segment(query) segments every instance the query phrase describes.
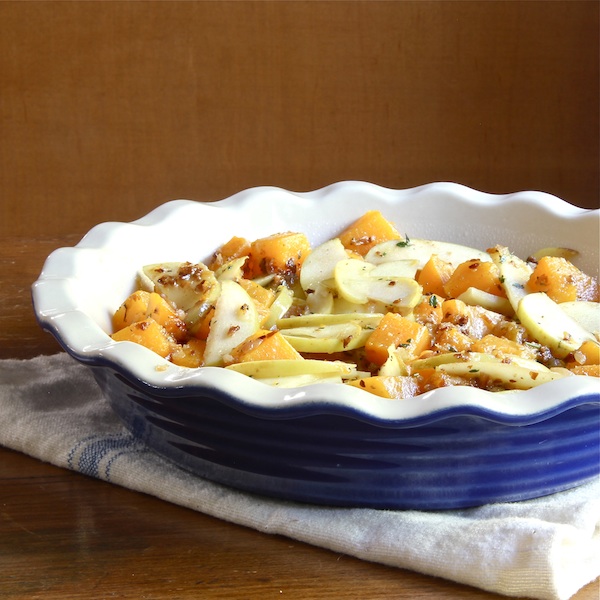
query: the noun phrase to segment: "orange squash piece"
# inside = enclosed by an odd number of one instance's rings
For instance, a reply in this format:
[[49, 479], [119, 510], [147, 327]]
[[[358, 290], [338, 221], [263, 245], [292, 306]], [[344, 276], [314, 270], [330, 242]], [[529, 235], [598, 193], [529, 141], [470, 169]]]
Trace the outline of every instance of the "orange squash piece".
[[600, 345], [594, 341], [588, 340], [582, 344], [580, 348], [574, 353], [574, 359], [577, 364], [585, 365], [600, 364]]
[[461, 352], [470, 351], [473, 341], [470, 337], [463, 333], [455, 325], [450, 325], [445, 327], [440, 327], [436, 332], [433, 343], [434, 348], [442, 352]]
[[250, 251], [250, 242], [244, 238], [235, 236], [220, 247], [213, 255], [208, 265], [207, 266], [212, 270], [216, 270], [224, 264], [234, 259], [249, 255]]
[[113, 326], [113, 331], [118, 331], [128, 326], [146, 319], [151, 318], [161, 325], [178, 341], [183, 341], [187, 335], [187, 329], [183, 320], [179, 318], [172, 306], [161, 296], [158, 293], [139, 290], [130, 295], [122, 305], [117, 310], [113, 316], [112, 322]]
[[463, 377], [455, 376], [451, 376], [445, 373], [439, 371], [433, 368], [426, 368], [415, 373], [414, 377], [418, 383], [421, 393], [444, 387], [453, 386], [473, 386], [472, 382]]
[[258, 239], [251, 243], [248, 261], [245, 266], [246, 276], [250, 279], [269, 274], [279, 274], [289, 281], [295, 281], [299, 273], [300, 268], [306, 256], [310, 253], [311, 247], [307, 237], [302, 233], [285, 232]]
[[158, 293], [152, 292], [149, 297], [147, 313], [148, 317], [153, 319], [163, 326], [167, 331], [170, 334], [174, 337], [176, 341], [181, 342], [187, 338], [187, 328], [183, 320], [179, 318], [171, 305]]
[[450, 278], [453, 272], [452, 264], [441, 259], [436, 255], [432, 255], [417, 275], [416, 281], [423, 287], [423, 293], [435, 294], [446, 298], [447, 294], [444, 287], [446, 283]]
[[403, 399], [413, 397], [420, 393], [419, 387], [416, 380], [412, 377], [408, 376], [373, 376], [347, 382], [351, 385], [358, 388], [378, 396], [391, 399]]
[[385, 314], [365, 344], [365, 354], [368, 361], [380, 366], [388, 359], [388, 348], [392, 345], [396, 348], [402, 350], [403, 358], [409, 360], [416, 357], [430, 346], [431, 336], [427, 327], [415, 321], [395, 313], [390, 312]]
[[600, 365], [594, 364], [588, 365], [574, 365], [569, 367], [569, 369], [573, 374], [578, 375], [583, 375], [596, 377], [600, 377]]
[[458, 325], [461, 324], [465, 324], [469, 317], [469, 308], [462, 300], [454, 299], [449, 299], [443, 301], [442, 310], [443, 314], [442, 321]]
[[215, 312], [215, 308], [211, 307], [199, 320], [190, 331], [191, 334], [198, 339], [202, 340], [206, 340], [210, 331], [210, 324]]
[[364, 257], [373, 246], [386, 241], [402, 238], [394, 226], [384, 217], [380, 211], [374, 210], [370, 210], [350, 225], [338, 236], [344, 247], [348, 250], [356, 253]]
[[303, 360], [303, 358], [289, 343], [279, 331], [265, 330], [259, 330], [235, 348], [230, 353], [231, 358], [228, 360], [228, 364], [252, 361], [265, 360]]
[[177, 347], [173, 352], [171, 356], [171, 360], [175, 365], [191, 368], [197, 368], [203, 366], [204, 362], [203, 358], [206, 345], [205, 340], [195, 338], [191, 338], [188, 342]]
[[502, 297], [507, 297], [500, 279], [499, 271], [497, 265], [492, 262], [483, 262], [477, 259], [472, 259], [459, 264], [443, 286], [447, 297], [452, 298], [456, 298], [470, 287], [473, 287], [491, 294]]
[[442, 308], [444, 299], [436, 294], [429, 294], [423, 296], [420, 302], [414, 307], [413, 312], [414, 319], [419, 323], [428, 327], [432, 331], [442, 322], [443, 316], [443, 310]]
[[241, 278], [238, 282], [240, 286], [244, 288], [249, 295], [254, 301], [258, 311], [261, 325], [269, 317], [270, 313], [269, 309], [275, 298], [275, 293], [271, 290], [260, 285], [254, 281], [249, 279]]
[[537, 356], [536, 350], [532, 347], [503, 337], [499, 337], [489, 333], [480, 339], [473, 342], [470, 350], [474, 352], [478, 352], [492, 355], [501, 358], [508, 356], [518, 356], [524, 358], [535, 360]]
[[118, 331], [138, 321], [144, 320], [147, 317], [150, 292], [139, 290], [127, 296], [128, 297], [114, 313], [112, 320], [113, 331]]
[[561, 257], [545, 256], [539, 260], [530, 278], [525, 287], [527, 292], [544, 292], [555, 302], [561, 302], [581, 300], [598, 302], [600, 294], [597, 279], [584, 273], [569, 261]]
[[177, 345], [173, 337], [167, 332], [165, 328], [152, 318], [149, 318], [144, 320], [136, 322], [112, 334], [111, 338], [117, 341], [132, 341], [148, 348], [164, 358], [167, 358], [176, 349]]

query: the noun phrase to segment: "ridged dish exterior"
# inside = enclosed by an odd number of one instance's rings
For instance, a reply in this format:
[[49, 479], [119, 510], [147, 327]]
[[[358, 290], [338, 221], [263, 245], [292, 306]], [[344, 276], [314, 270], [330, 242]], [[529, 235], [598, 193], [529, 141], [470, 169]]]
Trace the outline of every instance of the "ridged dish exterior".
[[496, 502], [525, 500], [565, 490], [594, 478], [598, 472], [598, 451], [600, 440], [597, 397], [580, 398], [563, 412], [528, 425], [491, 421], [489, 417], [462, 413], [461, 409], [450, 409], [426, 420], [419, 419], [396, 426], [360, 420], [351, 414], [328, 414], [325, 408], [318, 414], [299, 416], [282, 409], [277, 416], [241, 411], [234, 400], [221, 394], [186, 391], [176, 395], [134, 384], [108, 367], [94, 367], [93, 372], [115, 411], [134, 435], [175, 464], [203, 477], [250, 492], [296, 501], [333, 506], [431, 510], [464, 508]]

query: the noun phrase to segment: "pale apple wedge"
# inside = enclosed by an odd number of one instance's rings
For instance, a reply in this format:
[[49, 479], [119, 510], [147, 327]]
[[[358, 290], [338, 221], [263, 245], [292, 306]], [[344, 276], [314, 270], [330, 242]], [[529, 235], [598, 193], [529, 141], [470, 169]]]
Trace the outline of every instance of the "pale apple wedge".
[[517, 312], [519, 303], [523, 297], [527, 295], [525, 287], [533, 271], [529, 264], [510, 252], [509, 249], [503, 246], [497, 246], [489, 250], [490, 255], [493, 261], [498, 267], [501, 281], [508, 299], [515, 313]]
[[221, 287], [213, 272], [204, 263], [174, 262], [148, 265], [144, 266], [138, 278], [146, 290], [151, 285], [155, 291], [164, 297], [177, 308], [185, 312], [185, 322], [191, 330], [198, 321], [215, 303], [219, 296]]
[[369, 262], [358, 259], [347, 259], [337, 262], [334, 274], [337, 289], [341, 296], [351, 303], [364, 304], [370, 301], [380, 302], [388, 306], [394, 306], [408, 308], [415, 306], [422, 296], [422, 288], [414, 279], [400, 275], [394, 275], [389, 272], [384, 275], [377, 275], [377, 267]]
[[338, 238], [334, 238], [313, 249], [303, 262], [300, 274], [300, 285], [304, 291], [310, 290], [315, 291], [318, 285], [324, 281], [333, 278], [336, 264], [341, 260], [348, 258], [348, 253]]
[[587, 301], [573, 301], [569, 302], [564, 302], [559, 304], [561, 309], [587, 331], [591, 333], [598, 339], [600, 339], [600, 303]]
[[483, 378], [506, 389], [515, 389], [526, 390], [562, 377], [562, 374], [547, 369], [543, 370], [538, 369], [533, 370], [512, 362], [480, 361], [471, 361], [467, 362], [458, 362], [439, 365], [436, 369], [450, 375], [479, 379]]
[[210, 324], [210, 330], [207, 338], [204, 356], [204, 365], [209, 366], [222, 366], [224, 356], [228, 354], [238, 345], [259, 329], [259, 315], [255, 303], [244, 289], [238, 283], [231, 281], [222, 281], [221, 286], [221, 293], [216, 302], [214, 314]]
[[364, 329], [357, 323], [348, 322], [323, 326], [305, 327], [298, 327], [281, 330], [282, 336], [300, 353], [324, 353], [329, 354], [341, 352], [363, 347], [371, 334], [373, 329]]
[[356, 371], [356, 365], [352, 363], [348, 363], [341, 361], [331, 361], [311, 359], [296, 360], [290, 359], [282, 360], [263, 360], [240, 363], [229, 365], [225, 368], [246, 374], [254, 378], [277, 377], [286, 375], [293, 376], [305, 374], [319, 374], [331, 372], [337, 373], [346, 377]]
[[364, 328], [375, 329], [383, 317], [382, 313], [351, 313], [329, 314], [320, 314], [316, 313], [290, 317], [278, 320], [276, 324], [278, 328], [283, 331], [291, 328], [314, 327], [320, 327], [351, 323], [357, 324]]
[[595, 339], [592, 333], [585, 329], [546, 294], [542, 292], [536, 292], [524, 296], [519, 302], [516, 314], [521, 323], [535, 340], [549, 348], [557, 357], [562, 358], [578, 349], [584, 341]]
[[457, 299], [462, 301], [471, 306], [480, 306], [488, 310], [510, 317], [514, 315], [514, 310], [509, 300], [507, 299], [473, 287], [469, 287], [466, 291], [459, 295]]
[[394, 240], [384, 242], [373, 247], [365, 256], [365, 260], [374, 264], [403, 260], [415, 260], [420, 270], [434, 254], [444, 261], [448, 262], [455, 268], [460, 264], [471, 259], [478, 259], [486, 263], [491, 260], [489, 254], [480, 250], [457, 244], [439, 241], [408, 238], [402, 241]]
[[293, 292], [286, 285], [280, 285], [276, 292], [275, 298], [269, 309], [269, 314], [263, 326], [266, 329], [270, 329], [275, 326], [276, 322], [286, 314], [293, 304], [294, 298]]

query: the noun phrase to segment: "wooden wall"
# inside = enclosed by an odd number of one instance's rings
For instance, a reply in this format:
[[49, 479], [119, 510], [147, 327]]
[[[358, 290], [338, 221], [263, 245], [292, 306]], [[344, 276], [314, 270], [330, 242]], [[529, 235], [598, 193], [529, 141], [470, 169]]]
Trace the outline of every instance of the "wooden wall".
[[99, 221], [136, 219], [167, 199], [215, 200], [250, 186], [275, 185], [299, 191], [317, 188], [342, 179], [362, 179], [391, 187], [409, 187], [437, 180], [452, 180], [493, 193], [538, 188], [585, 207], [599, 206], [599, 2], [590, 1], [241, 1], [190, 2], [0, 2], [0, 236], [48, 236], [84, 232]]

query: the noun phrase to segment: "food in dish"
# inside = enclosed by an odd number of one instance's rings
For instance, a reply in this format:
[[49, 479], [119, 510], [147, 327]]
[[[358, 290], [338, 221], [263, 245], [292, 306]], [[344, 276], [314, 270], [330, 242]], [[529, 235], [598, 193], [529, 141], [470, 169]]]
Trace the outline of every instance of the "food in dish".
[[144, 265], [138, 278], [138, 289], [127, 298], [113, 316], [113, 340], [140, 343], [178, 366], [194, 368], [212, 365], [232, 370], [276, 387], [296, 387], [312, 383], [345, 383], [386, 398], [407, 398], [441, 387], [460, 385], [495, 391], [527, 389], [570, 375], [599, 376], [599, 282], [575, 266], [576, 250], [548, 247], [523, 260], [501, 245], [483, 251], [459, 244], [403, 236], [379, 210], [370, 210], [330, 239], [313, 248], [304, 232], [277, 233], [250, 241], [242, 237], [232, 237], [204, 262], [177, 262]]

